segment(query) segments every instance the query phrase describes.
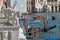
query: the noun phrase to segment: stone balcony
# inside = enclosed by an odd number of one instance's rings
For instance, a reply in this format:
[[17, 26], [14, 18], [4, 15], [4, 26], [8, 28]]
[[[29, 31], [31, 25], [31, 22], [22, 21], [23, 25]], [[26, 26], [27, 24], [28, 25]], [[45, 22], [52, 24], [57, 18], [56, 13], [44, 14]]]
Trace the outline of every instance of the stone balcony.
[[13, 26], [0, 26], [0, 31], [6, 31], [4, 30], [9, 31], [18, 30], [19, 28], [19, 26], [17, 25]]
[[[11, 11], [12, 10], [6, 9], [5, 11], [3, 8], [2, 12], [0, 12], [0, 40], [19, 40], [19, 28], [21, 27], [18, 25], [19, 24], [17, 21], [19, 20], [16, 18], [19, 15], [19, 12], [16, 13], [17, 12]], [[17, 15], [17, 16], [16, 15]], [[16, 16], [16, 17], [15, 16]]]
[[7, 19], [0, 19], [0, 23], [4, 23], [8, 21]]
[[14, 25], [16, 26], [0, 26], [0, 34], [1, 32], [0, 36], [0, 40], [19, 40], [19, 25]]

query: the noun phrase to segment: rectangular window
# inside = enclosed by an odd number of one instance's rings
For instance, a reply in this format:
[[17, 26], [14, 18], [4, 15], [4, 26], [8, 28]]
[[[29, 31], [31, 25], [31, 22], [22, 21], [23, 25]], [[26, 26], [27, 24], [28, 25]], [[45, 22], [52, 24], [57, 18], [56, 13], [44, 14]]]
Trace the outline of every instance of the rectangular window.
[[44, 1], [42, 0], [38, 0], [39, 3]]
[[42, 2], [43, 2], [43, 0], [39, 0]]
[[57, 0], [54, 0], [54, 2], [57, 2]]
[[52, 0], [47, 0], [47, 2], [50, 2]]
[[57, 0], [52, 0], [52, 2], [57, 2]]
[[47, 2], [57, 2], [57, 0], [47, 0]]

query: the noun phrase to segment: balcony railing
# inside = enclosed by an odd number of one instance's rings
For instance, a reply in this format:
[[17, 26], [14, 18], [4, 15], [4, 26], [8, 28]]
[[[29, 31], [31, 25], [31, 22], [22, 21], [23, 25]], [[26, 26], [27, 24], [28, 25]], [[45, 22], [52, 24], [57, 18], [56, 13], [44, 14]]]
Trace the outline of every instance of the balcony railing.
[[18, 30], [19, 28], [19, 26], [17, 25], [13, 26], [0, 26], [0, 31], [2, 30], [6, 31], [5, 30], [7, 31], [12, 30]]

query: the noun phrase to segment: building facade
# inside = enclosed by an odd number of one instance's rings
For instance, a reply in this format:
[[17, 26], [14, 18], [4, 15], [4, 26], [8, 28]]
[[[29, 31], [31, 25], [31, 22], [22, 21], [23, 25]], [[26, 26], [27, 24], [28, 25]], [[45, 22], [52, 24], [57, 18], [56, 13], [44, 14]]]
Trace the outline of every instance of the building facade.
[[51, 1], [47, 0], [47, 5], [50, 5], [51, 6], [51, 10], [52, 12], [56, 12], [60, 11], [60, 0], [55, 0]]
[[35, 0], [27, 0], [27, 12], [31, 12], [30, 13], [34, 11], [35, 7]]
[[11, 0], [3, 0], [3, 5], [7, 6], [6, 7], [6, 8], [10, 6], [11, 4]]
[[59, 12], [60, 10], [60, 0], [35, 0], [35, 9], [36, 7], [39, 12], [39, 8], [40, 9], [45, 5], [47, 5], [47, 9], [50, 9], [51, 12]]
[[15, 10], [16, 11], [22, 12], [23, 13], [27, 11], [26, 0], [3, 0], [3, 5], [7, 6], [6, 7], [6, 8], [10, 8]]
[[[19, 39], [19, 28], [20, 26], [18, 25], [17, 21], [18, 19], [16, 19], [16, 20], [13, 17], [12, 13], [14, 14], [14, 12], [8, 9], [8, 10], [3, 10], [3, 12], [0, 12], [0, 40], [18, 40]], [[15, 20], [15, 22], [13, 22]], [[13, 12], [11, 13], [11, 12]], [[16, 15], [15, 15], [16, 16]], [[9, 16], [9, 17], [8, 17]], [[15, 23], [16, 22], [16, 23]]]
[[4, 1], [0, 0], [0, 10], [1, 12], [1, 8], [3, 4], [3, 2]]
[[[28, 12], [33, 12], [33, 11], [36, 11], [39, 12], [42, 11], [43, 8], [43, 6], [44, 8], [47, 9], [47, 10], [46, 10], [47, 12], [50, 11], [50, 12], [59, 12], [60, 11], [60, 0], [29, 0], [27, 1], [27, 10]], [[34, 1], [34, 2], [33, 2]], [[33, 5], [32, 4], [33, 4]], [[45, 7], [44, 7], [45, 6]], [[48, 10], [48, 11], [47, 10]]]

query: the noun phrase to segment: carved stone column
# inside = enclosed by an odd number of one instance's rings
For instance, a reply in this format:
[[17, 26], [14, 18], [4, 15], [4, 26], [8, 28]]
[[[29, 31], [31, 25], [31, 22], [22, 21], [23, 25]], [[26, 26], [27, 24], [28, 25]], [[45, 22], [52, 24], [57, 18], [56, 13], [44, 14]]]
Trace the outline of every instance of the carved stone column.
[[3, 34], [4, 33], [0, 32], [0, 40], [3, 40]]
[[8, 32], [8, 40], [11, 40], [11, 32]]

